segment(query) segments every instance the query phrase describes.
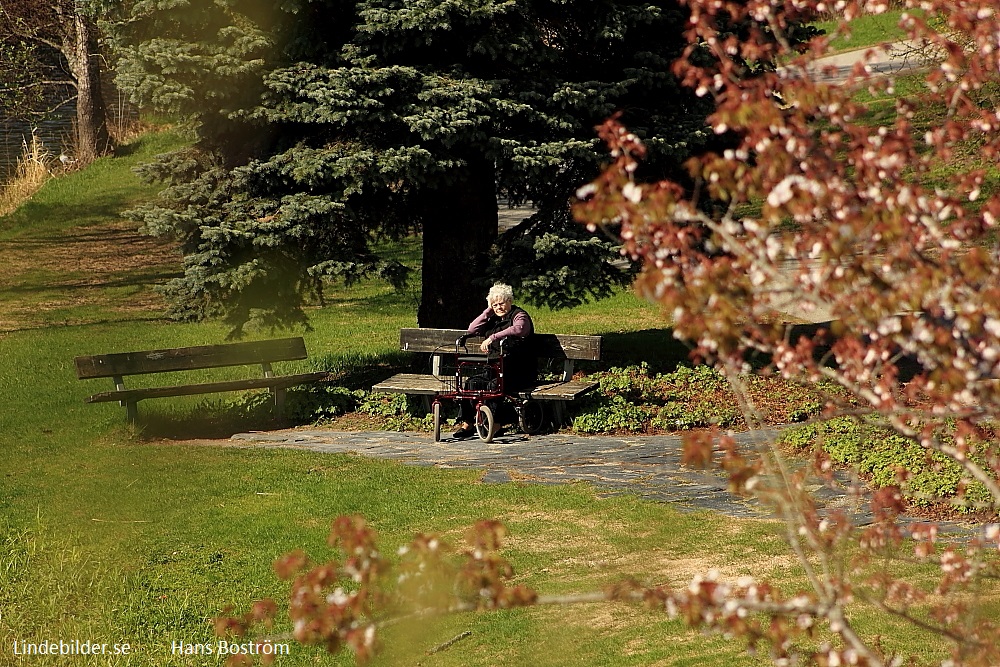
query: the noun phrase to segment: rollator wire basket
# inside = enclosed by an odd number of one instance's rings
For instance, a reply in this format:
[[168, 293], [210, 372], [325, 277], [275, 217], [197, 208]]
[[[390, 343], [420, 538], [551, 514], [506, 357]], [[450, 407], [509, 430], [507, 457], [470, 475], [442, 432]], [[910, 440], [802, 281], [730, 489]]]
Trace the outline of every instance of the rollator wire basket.
[[498, 393], [501, 388], [500, 379], [496, 369], [486, 364], [478, 363], [466, 363], [459, 366], [456, 376], [458, 384], [456, 391]]
[[474, 428], [480, 439], [487, 443], [491, 442], [501, 424], [505, 409], [510, 413], [523, 432], [530, 435], [540, 433], [544, 427], [546, 418], [539, 402], [529, 398], [524, 399], [505, 393], [503, 339], [500, 344], [500, 354], [465, 356], [458, 350], [463, 347], [461, 340], [456, 342], [455, 365], [451, 367], [452, 373], [439, 375], [440, 387], [432, 404], [434, 439], [437, 443], [441, 438], [441, 401], [472, 401], [475, 411]]

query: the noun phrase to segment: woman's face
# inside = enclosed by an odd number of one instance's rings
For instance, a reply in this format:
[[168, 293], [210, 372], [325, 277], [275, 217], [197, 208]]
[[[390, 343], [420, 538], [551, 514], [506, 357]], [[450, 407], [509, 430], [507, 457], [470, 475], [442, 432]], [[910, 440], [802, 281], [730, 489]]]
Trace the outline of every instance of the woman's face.
[[499, 316], [502, 316], [506, 314], [510, 311], [512, 304], [512, 300], [498, 300], [491, 301], [490, 305], [494, 313]]

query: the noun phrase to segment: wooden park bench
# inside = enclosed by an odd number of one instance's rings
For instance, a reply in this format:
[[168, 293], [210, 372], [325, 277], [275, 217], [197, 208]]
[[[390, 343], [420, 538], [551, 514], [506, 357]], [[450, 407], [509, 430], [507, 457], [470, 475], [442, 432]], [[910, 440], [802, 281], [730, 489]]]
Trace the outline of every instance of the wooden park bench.
[[[273, 393], [276, 413], [280, 415], [283, 406], [285, 390], [290, 387], [323, 379], [328, 375], [324, 371], [290, 375], [275, 375], [271, 366], [272, 362], [306, 359], [307, 355], [304, 340], [300, 337], [262, 341], [143, 351], [76, 357], [75, 362], [78, 379], [113, 378], [115, 390], [94, 394], [84, 399], [86, 403], [95, 403], [116, 401], [125, 406], [129, 422], [136, 421], [138, 400], [266, 388]], [[261, 365], [263, 377], [192, 384], [180, 384], [145, 388], [125, 389], [124, 376], [248, 365]]]
[[[565, 405], [597, 386], [597, 382], [573, 379], [575, 360], [599, 360], [601, 352], [601, 336], [594, 336], [535, 333], [533, 343], [542, 369], [546, 360], [562, 361], [562, 371], [559, 380], [540, 380], [534, 387], [518, 392], [519, 398], [550, 402], [553, 411], [553, 421], [560, 426], [565, 420]], [[431, 354], [431, 374], [400, 373], [373, 386], [372, 390], [378, 392], [412, 394], [430, 398], [446, 391], [454, 383], [454, 375], [445, 374], [443, 359], [456, 354], [455, 345], [457, 339], [466, 334], [465, 330], [447, 329], [405, 328], [400, 330], [400, 347], [403, 351]], [[468, 339], [466, 346], [469, 351], [478, 351], [483, 338], [474, 336]]]

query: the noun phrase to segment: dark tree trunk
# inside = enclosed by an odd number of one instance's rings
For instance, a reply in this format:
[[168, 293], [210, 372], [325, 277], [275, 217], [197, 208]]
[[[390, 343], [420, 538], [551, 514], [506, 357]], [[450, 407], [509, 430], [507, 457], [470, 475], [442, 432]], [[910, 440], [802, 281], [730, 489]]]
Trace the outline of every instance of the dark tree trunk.
[[486, 307], [486, 291], [483, 280], [491, 246], [497, 237], [498, 218], [494, 166], [489, 160], [479, 157], [467, 160], [468, 166], [456, 181], [445, 184], [430, 193], [428, 213], [423, 226], [422, 292], [417, 317], [419, 327], [464, 328]]
[[77, 142], [78, 158], [81, 163], [86, 164], [112, 151], [114, 147], [107, 126], [105, 103], [102, 90], [101, 63], [98, 48], [96, 29], [89, 19], [77, 12], [73, 18], [75, 30], [70, 33], [74, 39], [73, 44], [67, 44], [65, 50], [77, 87]]

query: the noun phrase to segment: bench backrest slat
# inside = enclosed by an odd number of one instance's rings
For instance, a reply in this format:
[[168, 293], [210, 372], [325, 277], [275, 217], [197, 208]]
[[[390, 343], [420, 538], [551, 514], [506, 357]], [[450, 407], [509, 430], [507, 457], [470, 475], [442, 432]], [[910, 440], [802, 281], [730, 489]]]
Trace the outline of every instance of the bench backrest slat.
[[[535, 348], [539, 357], [559, 359], [600, 360], [601, 336], [595, 336], [536, 333], [534, 337]], [[405, 328], [400, 330], [400, 348], [405, 351], [437, 354], [453, 352], [456, 339], [466, 334], [466, 330], [449, 329]], [[467, 345], [471, 350], [482, 339], [477, 337], [469, 338]]]
[[120, 376], [254, 364], [263, 364], [268, 362], [306, 359], [307, 355], [304, 341], [301, 337], [293, 338], [203, 346], [75, 357], [77, 377], [83, 379]]

